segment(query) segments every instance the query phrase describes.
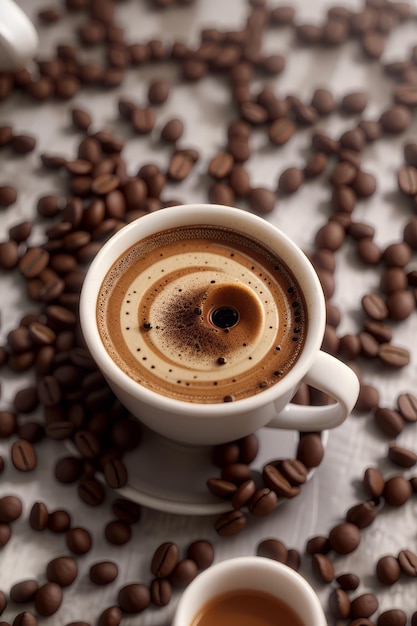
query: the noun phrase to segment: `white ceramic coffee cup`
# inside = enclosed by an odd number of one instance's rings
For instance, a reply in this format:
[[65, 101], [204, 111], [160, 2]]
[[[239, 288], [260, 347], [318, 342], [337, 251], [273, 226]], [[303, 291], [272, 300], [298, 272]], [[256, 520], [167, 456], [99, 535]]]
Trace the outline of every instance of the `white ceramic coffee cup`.
[[11, 0], [0, 0], [0, 71], [16, 71], [22, 69], [28, 61], [32, 59], [36, 52], [38, 45], [38, 35], [32, 23], [23, 11]]
[[310, 584], [299, 574], [286, 565], [264, 557], [250, 556], [233, 558], [218, 563], [200, 573], [190, 584], [183, 593], [179, 601], [173, 621], [172, 626], [191, 626], [194, 619], [204, 605], [213, 598], [228, 591], [247, 589], [266, 592], [283, 601], [294, 610], [305, 626], [327, 626], [327, 622], [319, 599]]
[[[343, 422], [351, 411], [358, 397], [359, 383], [355, 373], [338, 359], [320, 350], [324, 334], [326, 316], [324, 295], [316, 272], [301, 249], [278, 229], [262, 218], [243, 210], [216, 205], [186, 205], [172, 207], [148, 214], [122, 228], [101, 249], [90, 266], [82, 290], [80, 304], [80, 321], [86, 343], [93, 357], [116, 395], [131, 413], [155, 432], [182, 443], [213, 445], [241, 438], [265, 426], [302, 431], [316, 431], [335, 427]], [[262, 392], [238, 401], [213, 404], [202, 404], [169, 398], [135, 382], [116, 365], [106, 350], [101, 340], [96, 319], [97, 300], [102, 282], [108, 271], [121, 254], [141, 239], [164, 230], [195, 224], [229, 227], [256, 239], [277, 253], [290, 269], [298, 282], [305, 299], [308, 319], [306, 338], [301, 354], [293, 367], [281, 380]], [[300, 406], [288, 404], [302, 381], [330, 395], [337, 402], [323, 407]]]

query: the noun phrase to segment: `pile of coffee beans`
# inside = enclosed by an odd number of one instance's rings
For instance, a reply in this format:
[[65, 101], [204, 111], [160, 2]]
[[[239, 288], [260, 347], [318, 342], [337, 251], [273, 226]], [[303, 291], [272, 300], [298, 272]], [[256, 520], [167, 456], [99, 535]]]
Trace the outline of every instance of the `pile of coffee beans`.
[[[0, 159], [38, 157], [43, 181], [51, 175], [57, 187], [47, 188], [34, 204], [31, 218], [12, 225], [0, 242], [0, 269], [13, 274], [34, 308], [18, 320], [0, 348], [0, 366], [12, 376], [28, 375], [33, 382], [16, 391], [10, 406], [0, 412], [0, 439], [9, 444], [0, 462], [0, 474], [8, 464], [20, 475], [35, 476], [39, 461], [37, 444], [46, 439], [63, 448], [52, 474], [60, 485], [73, 485], [84, 505], [96, 508], [105, 503], [107, 488], [121, 488], [129, 482], [123, 454], [141, 448], [141, 427], [116, 400], [83, 344], [78, 318], [79, 295], [88, 265], [105, 241], [123, 225], [147, 213], [181, 203], [168, 191], [191, 179], [204, 188], [208, 202], [240, 206], [266, 217], [310, 181], [321, 180], [328, 190], [330, 215], [311, 238], [309, 253], [326, 295], [327, 325], [322, 348], [351, 364], [362, 383], [355, 414], [371, 414], [378, 433], [387, 439], [386, 461], [396, 470], [383, 474], [378, 467], [368, 466], [362, 479], [363, 499], [353, 505], [327, 534], [310, 537], [304, 549], [311, 561], [312, 581], [331, 586], [328, 609], [331, 619], [358, 626], [417, 625], [417, 613], [408, 616], [401, 607], [380, 611], [376, 594], [365, 591], [355, 595], [361, 583], [356, 573], [336, 573], [340, 557], [356, 552], [373, 522], [401, 509], [417, 493], [416, 450], [397, 444], [396, 438], [417, 421], [416, 389], [403, 389], [388, 407], [381, 403], [379, 388], [362, 378], [362, 370], [386, 376], [410, 365], [413, 344], [397, 345], [393, 339], [395, 327], [416, 314], [417, 270], [411, 265], [417, 248], [417, 218], [411, 216], [400, 239], [380, 248], [374, 225], [354, 218], [355, 208], [377, 192], [377, 179], [362, 163], [367, 148], [410, 131], [417, 102], [417, 46], [404, 58], [386, 64], [381, 61], [389, 34], [415, 18], [411, 3], [387, 0], [365, 0], [357, 11], [342, 5], [331, 6], [320, 23], [301, 23], [293, 6], [249, 0], [245, 23], [236, 31], [202, 25], [196, 46], [179, 41], [151, 38], [129, 42], [118, 20], [117, 0], [66, 0], [38, 10], [39, 28], [52, 29], [67, 18], [76, 25], [71, 42], [58, 44], [50, 58], [36, 59], [34, 65], [12, 74], [0, 73], [0, 101], [42, 107], [66, 105], [67, 121], [79, 139], [73, 154], [37, 153], [37, 129], [15, 130], [12, 120], [0, 120]], [[295, 458], [269, 460], [256, 481], [250, 467], [259, 450], [256, 435], [213, 449], [213, 464], [220, 472], [206, 483], [211, 494], [230, 502], [230, 509], [213, 522], [221, 542], [245, 529], [249, 520], [280, 513], [276, 505], [298, 495], [312, 468], [319, 467], [325, 453], [319, 433], [300, 433]], [[362, 63], [375, 63], [390, 83], [391, 104], [376, 120], [365, 116], [371, 94], [357, 89], [336, 97], [330, 90], [318, 86], [307, 100], [294, 93], [276, 95], [270, 79], [285, 73], [287, 59], [282, 54], [265, 52], [266, 36], [291, 31], [294, 47], [325, 50], [335, 56], [349, 43], [356, 46]], [[63, 534], [68, 552], [47, 562], [44, 578], [19, 581], [0, 594], [0, 613], [13, 606], [12, 626], [31, 626], [59, 611], [65, 591], [78, 577], [78, 559], [89, 553], [98, 538], [69, 512], [38, 501], [32, 503], [27, 520], [31, 531]], [[205, 538], [189, 544], [184, 550], [167, 538], [150, 559], [150, 582], [135, 581], [118, 586], [117, 604], [104, 609], [94, 622], [101, 626], [118, 626], [124, 616], [167, 605], [175, 588], [181, 589], [214, 560], [214, 546]], [[159, 125], [159, 110], [180, 85], [194, 86], [210, 76], [229, 88], [230, 102], [223, 143], [207, 160], [199, 149], [184, 142], [188, 122], [177, 115]], [[378, 287], [361, 298], [357, 333], [340, 334], [342, 312], [332, 300], [336, 290], [337, 254], [348, 241], [353, 245], [357, 262], [378, 277]], [[122, 139], [113, 129], [97, 127], [93, 112], [71, 102], [80, 93], [114, 94], [133, 71], [168, 64], [176, 79], [155, 78], [148, 82], [143, 102], [120, 95], [115, 113], [124, 131]], [[270, 148], [278, 151], [305, 128], [312, 131], [303, 166], [287, 163], [268, 187], [252, 183], [250, 170], [254, 136], [262, 131]], [[401, 545], [396, 554], [386, 554], [370, 567], [369, 576], [375, 576], [375, 589], [417, 576], [415, 546]], [[119, 497], [112, 502], [112, 518], [103, 524], [103, 538], [109, 544], [120, 547], [130, 541], [134, 527], [141, 524], [141, 506]], [[171, 151], [165, 165], [145, 162], [132, 174], [132, 165], [122, 155], [130, 138], [155, 136]], [[402, 166], [397, 173], [398, 195], [408, 199], [411, 214], [417, 211], [417, 142], [405, 141]], [[0, 548], [6, 546], [24, 509], [20, 498], [9, 493], [0, 497]], [[256, 553], [301, 568], [301, 547], [288, 549], [279, 538], [260, 539]], [[118, 563], [103, 559], [90, 567], [89, 579], [93, 585], [119, 584]], [[19, 182], [0, 179], [0, 211], [13, 211], [20, 199]], [[352, 126], [336, 137], [324, 133], [323, 124], [333, 113], [352, 120]], [[330, 402], [325, 395], [302, 384], [293, 402], [320, 405]], [[146, 8], [164, 12], [188, 10], [191, 0], [153, 0]], [[78, 453], [70, 455], [64, 445], [70, 440]], [[41, 229], [42, 241], [33, 236]], [[82, 620], [71, 625], [89, 626]]]

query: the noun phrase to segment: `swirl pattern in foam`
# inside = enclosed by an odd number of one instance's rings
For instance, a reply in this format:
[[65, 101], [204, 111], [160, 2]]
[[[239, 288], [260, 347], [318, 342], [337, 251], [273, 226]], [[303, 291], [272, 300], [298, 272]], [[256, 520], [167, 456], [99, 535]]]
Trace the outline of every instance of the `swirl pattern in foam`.
[[279, 381], [292, 367], [301, 352], [306, 331], [306, 315], [303, 297], [291, 272], [275, 254], [259, 242], [231, 229], [209, 226], [184, 227], [158, 233], [138, 242], [116, 261], [103, 282], [98, 299], [97, 314], [99, 330], [104, 346], [117, 365], [135, 381], [163, 395], [190, 402], [215, 403], [244, 398], [258, 393]]

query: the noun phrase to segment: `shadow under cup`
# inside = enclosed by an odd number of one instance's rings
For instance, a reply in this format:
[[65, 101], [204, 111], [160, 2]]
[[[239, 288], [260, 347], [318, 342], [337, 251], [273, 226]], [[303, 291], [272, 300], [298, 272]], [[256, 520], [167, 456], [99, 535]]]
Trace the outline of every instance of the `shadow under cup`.
[[[319, 599], [310, 584], [299, 574], [284, 564], [264, 557], [251, 556], [233, 558], [216, 564], [199, 574], [186, 589], [180, 599], [173, 621], [173, 626], [192, 626], [195, 619], [204, 605], [212, 599], [229, 591], [244, 590], [261, 591], [269, 594], [277, 598], [293, 609], [305, 626], [327, 626], [327, 622]], [[275, 623], [280, 623], [279, 618]]]
[[[242, 437], [268, 424], [289, 402], [299, 383], [311, 366], [320, 348], [325, 329], [325, 309], [324, 296], [317, 274], [303, 252], [285, 235], [265, 220], [240, 209], [215, 205], [185, 205], [163, 209], [140, 218], [126, 226], [113, 236], [97, 254], [88, 271], [82, 290], [80, 304], [80, 321], [86, 343], [93, 357], [113, 390], [127, 409], [152, 429], [169, 438], [186, 443], [199, 444], [216, 444]], [[153, 391], [137, 383], [118, 367], [103, 345], [97, 325], [96, 315], [98, 295], [102, 284], [109, 270], [118, 258], [137, 242], [162, 231], [197, 225], [227, 228], [259, 241], [263, 246], [272, 250], [289, 269], [299, 287], [305, 301], [306, 333], [302, 350], [296, 362], [283, 378], [266, 389], [248, 397], [231, 402], [224, 402], [213, 404], [178, 400]]]

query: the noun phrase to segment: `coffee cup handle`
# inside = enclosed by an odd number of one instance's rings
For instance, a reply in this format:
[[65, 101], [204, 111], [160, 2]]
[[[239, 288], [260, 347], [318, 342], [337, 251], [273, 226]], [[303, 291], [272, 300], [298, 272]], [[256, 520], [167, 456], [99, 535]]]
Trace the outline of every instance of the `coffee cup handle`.
[[359, 380], [351, 368], [338, 359], [323, 351], [319, 351], [316, 360], [303, 378], [302, 382], [324, 392], [335, 399], [335, 403], [323, 406], [307, 406], [288, 403], [281, 412], [276, 415], [268, 425], [268, 427], [304, 431], [319, 431], [336, 427], [345, 421], [356, 403], [359, 392]]

